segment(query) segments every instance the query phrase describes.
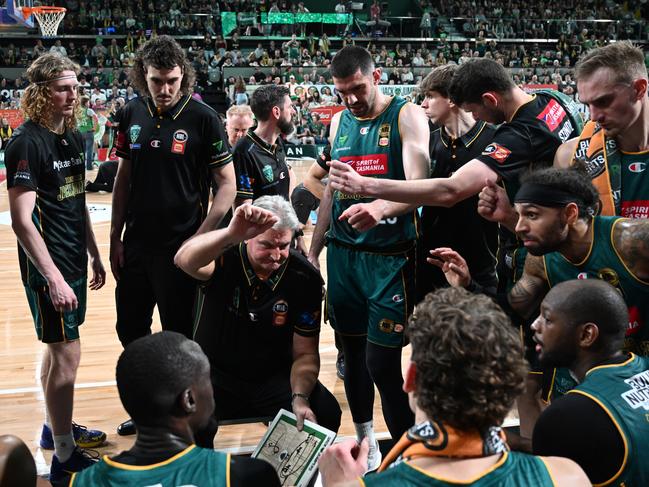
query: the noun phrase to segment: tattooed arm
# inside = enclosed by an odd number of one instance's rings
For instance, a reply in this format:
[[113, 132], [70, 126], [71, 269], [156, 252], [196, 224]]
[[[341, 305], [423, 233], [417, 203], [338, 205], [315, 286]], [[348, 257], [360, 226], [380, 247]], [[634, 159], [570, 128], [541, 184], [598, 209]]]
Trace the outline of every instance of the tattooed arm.
[[649, 281], [649, 220], [641, 219], [621, 219], [614, 224], [613, 235], [613, 244], [616, 251], [632, 274], [637, 278], [645, 282]]
[[529, 318], [534, 311], [539, 307], [540, 303], [548, 291], [549, 287], [545, 277], [543, 258], [527, 254], [525, 263], [523, 276], [519, 279], [510, 291], [508, 297], [508, 301], [512, 309], [523, 318]]

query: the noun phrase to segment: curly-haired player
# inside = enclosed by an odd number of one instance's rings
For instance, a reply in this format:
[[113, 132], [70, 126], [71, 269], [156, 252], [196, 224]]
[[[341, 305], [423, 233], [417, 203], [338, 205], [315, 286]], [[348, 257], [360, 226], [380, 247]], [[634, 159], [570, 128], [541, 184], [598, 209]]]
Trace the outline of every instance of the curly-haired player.
[[412, 345], [411, 363], [406, 374], [404, 389], [408, 392], [411, 407], [415, 413], [416, 424], [406, 432], [386, 458], [376, 474], [359, 479], [365, 470], [368, 445], [364, 440], [359, 447], [352, 439], [331, 447], [322, 455], [320, 463], [325, 485], [358, 485], [373, 486], [468, 485], [539, 486], [566, 485], [575, 486], [590, 485], [583, 471], [572, 461], [556, 457], [539, 457], [510, 452], [499, 427], [523, 387], [526, 370], [520, 339], [503, 311], [485, 295], [473, 295], [461, 288], [444, 288], [428, 295], [416, 308], [409, 322], [408, 335]]
[[107, 436], [103, 432], [90, 430], [72, 423], [74, 384], [80, 358], [79, 327], [85, 320], [88, 253], [93, 274], [89, 284], [92, 290], [104, 286], [105, 274], [86, 207], [84, 186], [85, 171], [82, 135], [76, 130], [76, 112], [79, 106], [77, 94], [79, 66], [70, 60], [57, 54], [45, 54], [37, 59], [26, 72], [30, 83], [22, 99], [23, 110], [28, 120], [17, 128], [7, 145], [5, 158], [12, 227], [18, 239], [21, 275], [39, 339], [47, 345], [42, 364], [41, 377], [48, 416], [44, 425], [40, 442], [41, 447], [55, 450], [51, 470], [51, 481], [57, 481], [67, 472], [80, 470], [94, 463], [76, 446], [93, 447], [102, 444]]

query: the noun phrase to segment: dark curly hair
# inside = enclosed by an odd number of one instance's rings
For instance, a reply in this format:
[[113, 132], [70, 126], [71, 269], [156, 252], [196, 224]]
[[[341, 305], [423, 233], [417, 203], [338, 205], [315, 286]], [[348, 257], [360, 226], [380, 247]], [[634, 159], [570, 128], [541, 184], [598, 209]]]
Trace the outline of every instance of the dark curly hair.
[[511, 408], [516, 397], [523, 391], [527, 365], [524, 359], [522, 342], [507, 316], [498, 305], [485, 295], [472, 294], [461, 288], [443, 288], [429, 294], [417, 306], [409, 321], [408, 335], [412, 345], [412, 360], [416, 366], [416, 399], [418, 407], [426, 413], [429, 419], [445, 423], [460, 430], [484, 429], [501, 424]]
[[195, 71], [192, 65], [188, 60], [183, 49], [171, 36], [164, 35], [153, 38], [148, 41], [137, 51], [132, 69], [131, 70], [129, 76], [131, 83], [141, 96], [148, 97], [149, 93], [146, 80], [146, 71], [148, 66], [152, 66], [157, 69], [172, 69], [177, 66], [181, 68], [183, 75], [180, 91], [183, 95], [191, 93], [196, 79]]

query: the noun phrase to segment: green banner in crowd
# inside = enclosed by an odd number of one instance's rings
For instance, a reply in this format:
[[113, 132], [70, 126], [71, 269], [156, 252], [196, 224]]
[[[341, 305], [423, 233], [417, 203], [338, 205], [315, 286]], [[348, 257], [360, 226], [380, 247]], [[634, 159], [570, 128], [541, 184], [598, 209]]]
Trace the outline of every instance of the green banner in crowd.
[[237, 12], [222, 12], [221, 14], [222, 28], [223, 36], [226, 36], [236, 29], [237, 25]]

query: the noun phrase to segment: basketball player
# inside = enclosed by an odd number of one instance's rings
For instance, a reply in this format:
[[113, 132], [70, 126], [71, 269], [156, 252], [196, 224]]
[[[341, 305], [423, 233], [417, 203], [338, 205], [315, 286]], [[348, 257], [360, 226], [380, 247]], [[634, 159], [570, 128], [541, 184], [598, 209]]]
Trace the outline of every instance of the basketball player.
[[[226, 136], [217, 113], [205, 104], [192, 98], [191, 91], [194, 81], [194, 71], [178, 43], [170, 36], [159, 36], [146, 42], [138, 52], [130, 76], [141, 95], [122, 108], [115, 151], [120, 160], [113, 192], [113, 211], [111, 225], [111, 268], [116, 279], [117, 333], [123, 345], [150, 332], [153, 309], [157, 304], [163, 329], [176, 330], [190, 337], [196, 282], [173, 264], [173, 256], [183, 242], [194, 234], [215, 228], [232, 204], [235, 190], [234, 174]], [[208, 213], [209, 187], [206, 180], [210, 172], [218, 189]], [[134, 434], [133, 424], [128, 422], [119, 429], [120, 434]]]
[[[47, 415], [40, 442], [43, 448], [55, 450], [51, 467], [51, 481], [57, 481], [67, 472], [78, 471], [94, 463], [78, 446], [93, 447], [101, 445], [106, 439], [105, 433], [84, 428], [72, 422], [74, 386], [80, 359], [79, 326], [85, 321], [87, 285], [94, 291], [105, 284], [105, 272], [95, 240], [85, 200], [85, 168], [83, 139], [76, 128], [75, 110], [78, 106], [78, 82], [79, 66], [68, 59], [57, 54], [45, 54], [34, 61], [26, 72], [30, 83], [22, 99], [22, 106], [28, 120], [15, 130], [6, 150], [7, 181], [12, 227], [17, 237], [21, 274], [39, 340], [46, 344], [41, 373]], [[87, 283], [88, 262], [92, 270], [92, 279]]]
[[532, 326], [541, 363], [548, 367], [567, 367], [579, 384], [560, 400], [552, 403], [541, 415], [534, 430], [533, 439], [534, 453], [542, 455], [557, 455], [572, 459], [582, 467], [594, 485], [649, 485], [649, 423], [646, 419], [649, 370], [649, 358], [621, 352], [628, 323], [628, 311], [625, 301], [617, 289], [602, 281], [589, 279], [568, 281], [557, 284], [549, 291], [541, 305], [541, 313]]
[[76, 487], [92, 487], [104, 485], [194, 485], [203, 487], [280, 486], [279, 480], [272, 466], [261, 460], [232, 456], [195, 446], [195, 435], [210, 419], [214, 406], [209, 362], [197, 344], [178, 333], [164, 331], [135, 340], [125, 348], [118, 361], [116, 371], [117, 386], [122, 404], [137, 425], [137, 439], [130, 449], [111, 457], [105, 456], [93, 467], [73, 476], [69, 485]]
[[328, 448], [321, 457], [319, 465], [325, 485], [397, 486], [402, 487], [430, 485], [441, 486], [467, 485], [532, 486], [585, 486], [590, 485], [583, 471], [571, 460], [555, 457], [539, 457], [509, 451], [500, 426], [523, 387], [526, 368], [520, 340], [503, 311], [487, 296], [473, 295], [462, 289], [444, 288], [431, 293], [418, 305], [410, 320], [408, 333], [412, 346], [412, 354], [404, 386], [417, 421], [403, 436], [381, 465], [379, 473], [361, 478], [366, 468], [368, 444], [365, 439], [360, 446], [351, 439]]
[[[414, 303], [414, 270], [416, 231], [416, 215], [411, 206], [327, 190], [324, 195], [309, 255], [310, 262], [316, 262], [324, 244], [324, 234], [328, 229], [327, 273], [328, 277], [327, 308], [331, 325], [340, 336], [345, 358], [345, 389], [358, 439], [370, 438], [370, 469], [376, 469], [380, 462], [380, 454], [374, 434], [372, 421], [375, 383], [381, 395], [384, 418], [393, 438], [398, 438], [413, 422], [402, 387], [401, 349], [405, 343], [405, 327]], [[331, 64], [331, 72], [337, 90], [347, 108], [333, 117], [331, 128], [331, 157], [377, 180], [389, 177], [402, 180], [426, 177], [429, 169], [428, 139], [429, 135], [426, 117], [421, 109], [401, 98], [383, 95], [378, 87], [382, 69], [375, 67], [368, 51], [357, 46], [347, 46], [337, 53]]]

